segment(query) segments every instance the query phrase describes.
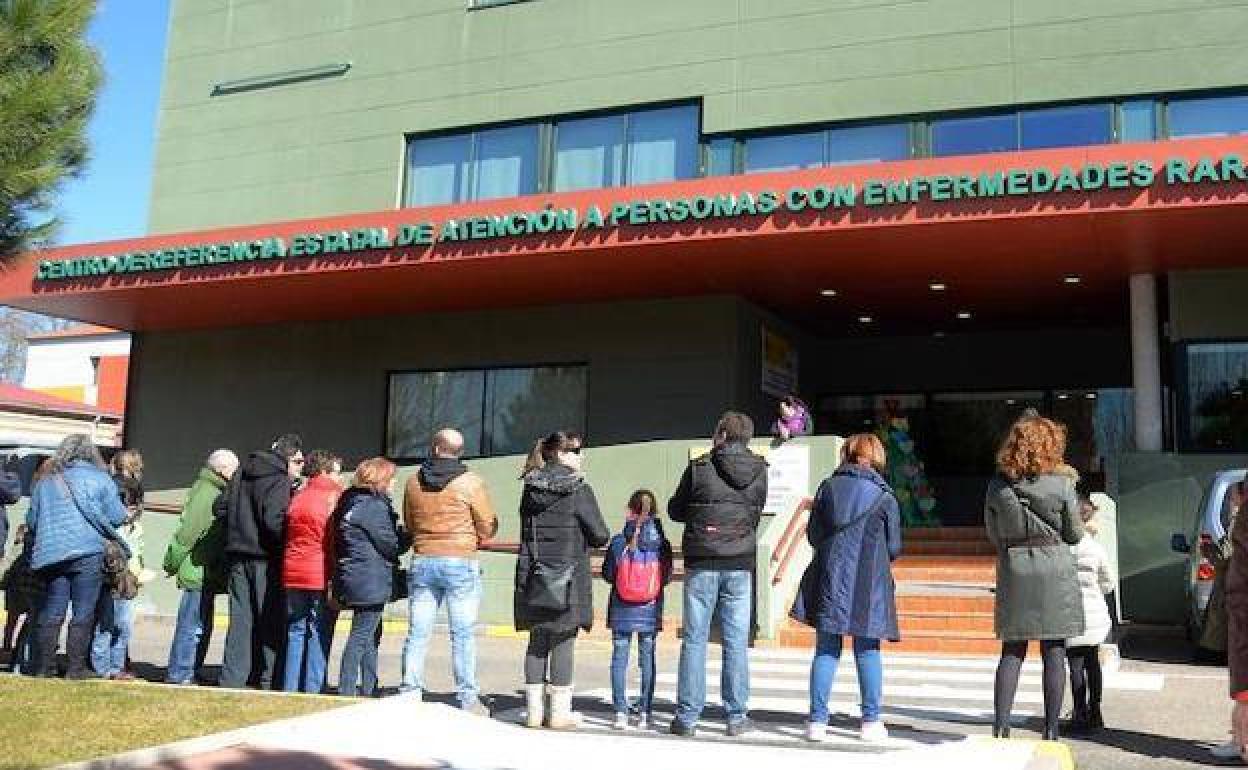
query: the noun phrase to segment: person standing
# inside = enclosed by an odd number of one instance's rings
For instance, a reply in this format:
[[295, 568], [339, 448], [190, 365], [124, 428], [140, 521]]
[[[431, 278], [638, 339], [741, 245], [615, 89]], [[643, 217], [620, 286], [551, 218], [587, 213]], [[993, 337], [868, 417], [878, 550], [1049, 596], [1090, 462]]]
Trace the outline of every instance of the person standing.
[[719, 616], [722, 629], [721, 691], [729, 736], [739, 736], [751, 729], [748, 714], [749, 684], [748, 650], [753, 592], [753, 569], [757, 551], [756, 532], [767, 495], [767, 463], [747, 447], [755, 429], [749, 416], [729, 410], [720, 418], [715, 429], [711, 453], [690, 461], [668, 506], [670, 518], [685, 525], [682, 541], [686, 573], [683, 607], [684, 632], [679, 663], [677, 712], [669, 730], [676, 735], [693, 736], [706, 699], [706, 653], [712, 617]]
[[409, 629], [403, 652], [401, 691], [422, 695], [424, 687], [424, 667], [428, 643], [439, 607], [445, 603], [447, 607], [454, 679], [460, 708], [488, 716], [488, 710], [481, 703], [476, 674], [475, 627], [482, 591], [481, 568], [477, 557], [478, 547], [497, 533], [498, 523], [483, 480], [461, 461], [464, 438], [458, 431], [446, 427], [433, 436], [430, 458], [406, 482], [403, 508], [407, 532], [411, 535], [413, 557], [409, 565]]
[[821, 483], [814, 500], [806, 535], [815, 553], [805, 574], [791, 616], [816, 629], [816, 648], [810, 671], [810, 715], [806, 738], [815, 742], [825, 741], [829, 712], [829, 698], [842, 650], [842, 636], [852, 636], [861, 702], [861, 740], [876, 743], [889, 737], [880, 715], [883, 679], [880, 640], [900, 641], [891, 563], [899, 557], [902, 549], [900, 507], [895, 495], [882, 476], [887, 464], [886, 451], [876, 434], [851, 435], [842, 446], [842, 466]]
[[284, 608], [280, 579], [280, 573], [285, 541], [285, 521], [295, 480], [301, 473], [304, 463], [301, 438], [288, 433], [277, 439], [269, 449], [253, 452], [242, 465], [226, 490], [226, 552], [228, 559], [229, 620], [220, 685], [236, 689], [256, 684], [262, 689], [272, 689], [277, 666]]
[[393, 580], [401, 554], [411, 543], [398, 527], [398, 517], [391, 502], [396, 466], [384, 458], [376, 457], [361, 462], [356, 470], [351, 487], [341, 496], [333, 515], [335, 564], [332, 587], [337, 604], [352, 610], [352, 623], [341, 661], [338, 692], [345, 696], [374, 696], [377, 690], [377, 653], [383, 610], [393, 593]]
[[[133, 630], [134, 616], [134, 596], [123, 595], [116, 590], [103, 589], [101, 593], [91, 654], [92, 668], [101, 676], [111, 679], [127, 681], [135, 678], [127, 669], [128, 647]], [[118, 531], [128, 548], [130, 554], [127, 567], [133, 575], [138, 586], [147, 582], [144, 566], [144, 535], [141, 520], [145, 495], [142, 479], [144, 462], [138, 450], [129, 449], [116, 453], [111, 462], [113, 477], [121, 500], [127, 511], [127, 517]]]
[[167, 575], [175, 577], [177, 586], [182, 591], [166, 672], [166, 682], [173, 684], [192, 684], [202, 667], [213, 630], [214, 598], [225, 588], [225, 520], [214, 517], [213, 508], [240, 464], [237, 455], [228, 449], [217, 449], [209, 455], [190, 488], [175, 531], [163, 559], [163, 568]]
[[994, 737], [1009, 737], [1010, 715], [1029, 641], [1039, 640], [1043, 662], [1044, 740], [1056, 740], [1065, 686], [1065, 640], [1084, 634], [1083, 606], [1071, 547], [1080, 542], [1084, 534], [1072, 471], [1064, 462], [1066, 432], [1063, 426], [1041, 416], [1019, 418], [1011, 427], [997, 454], [997, 474], [990, 482], [985, 499], [985, 523], [988, 536], [997, 549], [997, 570], [994, 619], [995, 634], [1002, 640], [1002, 654], [994, 677]]
[[616, 729], [627, 729], [629, 717], [627, 690], [627, 670], [632, 640], [636, 635], [641, 694], [637, 702], [638, 729], [650, 727], [656, 675], [656, 637], [662, 626], [664, 589], [672, 577], [673, 553], [657, 515], [657, 500], [649, 489], [638, 489], [630, 497], [623, 531], [610, 539], [601, 574], [612, 587], [608, 606], [607, 623], [612, 632], [612, 653], [610, 670]]
[[516, 630], [530, 632], [524, 663], [527, 726], [574, 730], [580, 721], [571, 708], [575, 655], [575, 641], [579, 630], [592, 630], [593, 612], [590, 549], [605, 546], [610, 536], [593, 491], [580, 472], [580, 443], [561, 430], [538, 441], [526, 462], [520, 506], [521, 544], [515, 572], [514, 617]]
[[1086, 534], [1073, 549], [1085, 620], [1085, 632], [1066, 641], [1073, 705], [1073, 712], [1069, 730], [1075, 733], [1104, 728], [1104, 724], [1101, 708], [1102, 686], [1102, 669], [1099, 655], [1101, 646], [1109, 636], [1112, 625], [1106, 596], [1115, 588], [1116, 580], [1106, 549], [1095, 539], [1098, 530], [1096, 517], [1097, 509], [1088, 499], [1080, 498], [1080, 513]]
[[96, 609], [103, 585], [103, 571], [106, 540], [120, 544], [123, 555], [128, 557], [116, 529], [129, 515], [97, 449], [88, 436], [74, 433], [64, 439], [46, 465], [46, 472], [34, 486], [26, 522], [33, 535], [31, 565], [46, 585], [39, 608], [33, 652], [35, 676], [55, 676], [55, 658], [60, 630], [68, 609], [73, 608], [67, 639], [67, 678], [83, 680], [92, 676], [88, 661], [94, 628]]
[[343, 491], [334, 475], [336, 457], [324, 450], [314, 450], [306, 456], [305, 469], [306, 482], [292, 499], [287, 519], [285, 553], [282, 574], [286, 603], [286, 648], [284, 666], [283, 689], [288, 692], [321, 693], [325, 685], [327, 661], [336, 615], [328, 606], [327, 579], [332, 561], [331, 516]]

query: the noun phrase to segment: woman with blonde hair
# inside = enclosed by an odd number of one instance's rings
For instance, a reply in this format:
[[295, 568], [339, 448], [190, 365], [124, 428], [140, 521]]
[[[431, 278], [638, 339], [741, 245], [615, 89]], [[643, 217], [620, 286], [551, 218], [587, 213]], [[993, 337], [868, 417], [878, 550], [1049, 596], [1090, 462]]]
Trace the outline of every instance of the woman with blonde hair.
[[334, 547], [335, 560], [332, 587], [334, 598], [341, 607], [352, 609], [352, 623], [342, 658], [339, 679], [339, 695], [375, 695], [377, 687], [377, 657], [380, 625], [385, 604], [392, 599], [394, 574], [398, 565], [400, 554], [410, 546], [410, 538], [398, 529], [398, 517], [391, 500], [397, 466], [380, 456], [362, 461], [357, 468], [351, 486], [339, 499], [333, 515]]
[[816, 742], [825, 740], [829, 713], [829, 698], [842, 650], [842, 637], [852, 636], [861, 700], [861, 740], [876, 743], [889, 735], [880, 715], [882, 684], [881, 639], [900, 640], [891, 564], [901, 554], [901, 523], [899, 502], [882, 475], [886, 468], [886, 452], [876, 434], [851, 435], [843, 445], [841, 466], [821, 483], [814, 500], [806, 535], [815, 552], [791, 613], [793, 618], [816, 629], [816, 647], [810, 671], [810, 714], [806, 739]]
[[997, 455], [997, 474], [989, 484], [985, 502], [985, 523], [988, 536], [998, 551], [994, 622], [996, 636], [1002, 640], [1002, 652], [995, 676], [993, 734], [997, 737], [1009, 737], [1011, 712], [1021, 670], [1030, 640], [1040, 641], [1043, 666], [1044, 720], [1043, 739], [1056, 741], [1065, 685], [1065, 640], [1084, 634], [1084, 613], [1071, 546], [1078, 544], [1084, 535], [1074, 477], [1065, 463], [1066, 431], [1061, 424], [1039, 416], [1024, 416], [1012, 425]]

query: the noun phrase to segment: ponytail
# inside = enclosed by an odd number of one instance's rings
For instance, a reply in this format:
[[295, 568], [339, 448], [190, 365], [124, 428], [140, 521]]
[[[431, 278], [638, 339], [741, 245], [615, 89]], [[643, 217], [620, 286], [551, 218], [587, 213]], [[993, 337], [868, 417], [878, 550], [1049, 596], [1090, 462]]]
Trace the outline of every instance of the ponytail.
[[544, 439], [538, 439], [533, 448], [527, 456], [523, 466], [520, 478], [522, 479], [530, 473], [543, 467], [545, 463], [543, 456], [543, 447]]

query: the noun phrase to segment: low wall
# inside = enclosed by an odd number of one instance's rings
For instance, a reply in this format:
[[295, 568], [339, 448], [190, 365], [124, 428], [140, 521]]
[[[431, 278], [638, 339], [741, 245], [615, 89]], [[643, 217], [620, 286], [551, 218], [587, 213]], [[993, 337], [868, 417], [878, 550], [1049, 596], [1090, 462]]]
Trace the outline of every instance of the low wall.
[[[623, 525], [627, 500], [636, 488], [652, 489], [664, 509], [687, 464], [691, 451], [709, 448], [710, 439], [656, 441], [590, 448], [585, 451], [585, 470], [611, 531], [619, 531]], [[498, 542], [513, 542], [519, 539], [518, 507], [522, 486], [518, 477], [524, 459], [518, 455], [468, 461], [469, 465], [485, 479], [500, 520]], [[511, 622], [515, 556], [509, 554], [487, 553], [481, 555], [485, 584], [481, 612], [481, 623], [508, 626]], [[821, 480], [834, 470], [841, 440], [831, 435], [796, 439], [788, 445], [808, 448], [810, 471], [805, 494], [810, 495]], [[150, 512], [144, 516], [146, 565], [159, 573], [162, 558], [178, 521], [175, 515]], [[179, 593], [173, 580], [162, 574], [142, 589], [137, 610], [142, 614], [176, 615]], [[772, 548], [778, 535], [774, 527], [785, 527], [792, 510], [777, 516], [765, 516], [760, 532], [760, 571], [770, 562], [770, 550], [762, 556], [763, 547]], [[151, 491], [148, 499], [154, 503], [181, 504], [186, 488]], [[681, 603], [679, 583], [669, 590], [666, 604], [668, 617], [679, 619]], [[759, 572], [760, 605], [771, 606], [770, 572]], [[609, 586], [602, 580], [595, 580], [595, 610], [604, 614]], [[664, 527], [669, 538], [679, 546], [683, 526], [664, 518]], [[395, 504], [401, 509], [403, 484], [416, 467], [401, 468]], [[24, 516], [25, 502], [9, 511], [15, 523]], [[754, 443], [756, 451], [767, 452], [771, 447], [766, 440]], [[403, 605], [395, 604], [388, 609], [393, 614], [404, 614]], [[224, 598], [218, 598], [218, 609], [225, 612]]]

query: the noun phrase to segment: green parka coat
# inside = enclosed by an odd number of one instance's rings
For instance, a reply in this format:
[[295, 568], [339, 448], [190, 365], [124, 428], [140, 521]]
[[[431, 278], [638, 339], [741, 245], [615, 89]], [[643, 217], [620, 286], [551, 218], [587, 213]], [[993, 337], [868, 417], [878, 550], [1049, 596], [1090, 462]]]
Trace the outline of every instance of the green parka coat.
[[189, 491], [177, 528], [165, 554], [163, 568], [168, 575], [175, 576], [178, 587], [183, 590], [208, 590], [214, 592], [222, 590], [224, 559], [224, 522], [214, 520], [213, 505], [226, 486], [226, 480], [211, 468], [203, 467]]
[[1080, 591], [1071, 546], [1080, 542], [1084, 532], [1073, 477], [1055, 472], [1013, 482], [1000, 474], [990, 482], [985, 503], [985, 523], [988, 536], [998, 551], [994, 625], [996, 636], [1004, 641], [1068, 639], [1082, 635], [1085, 625]]

